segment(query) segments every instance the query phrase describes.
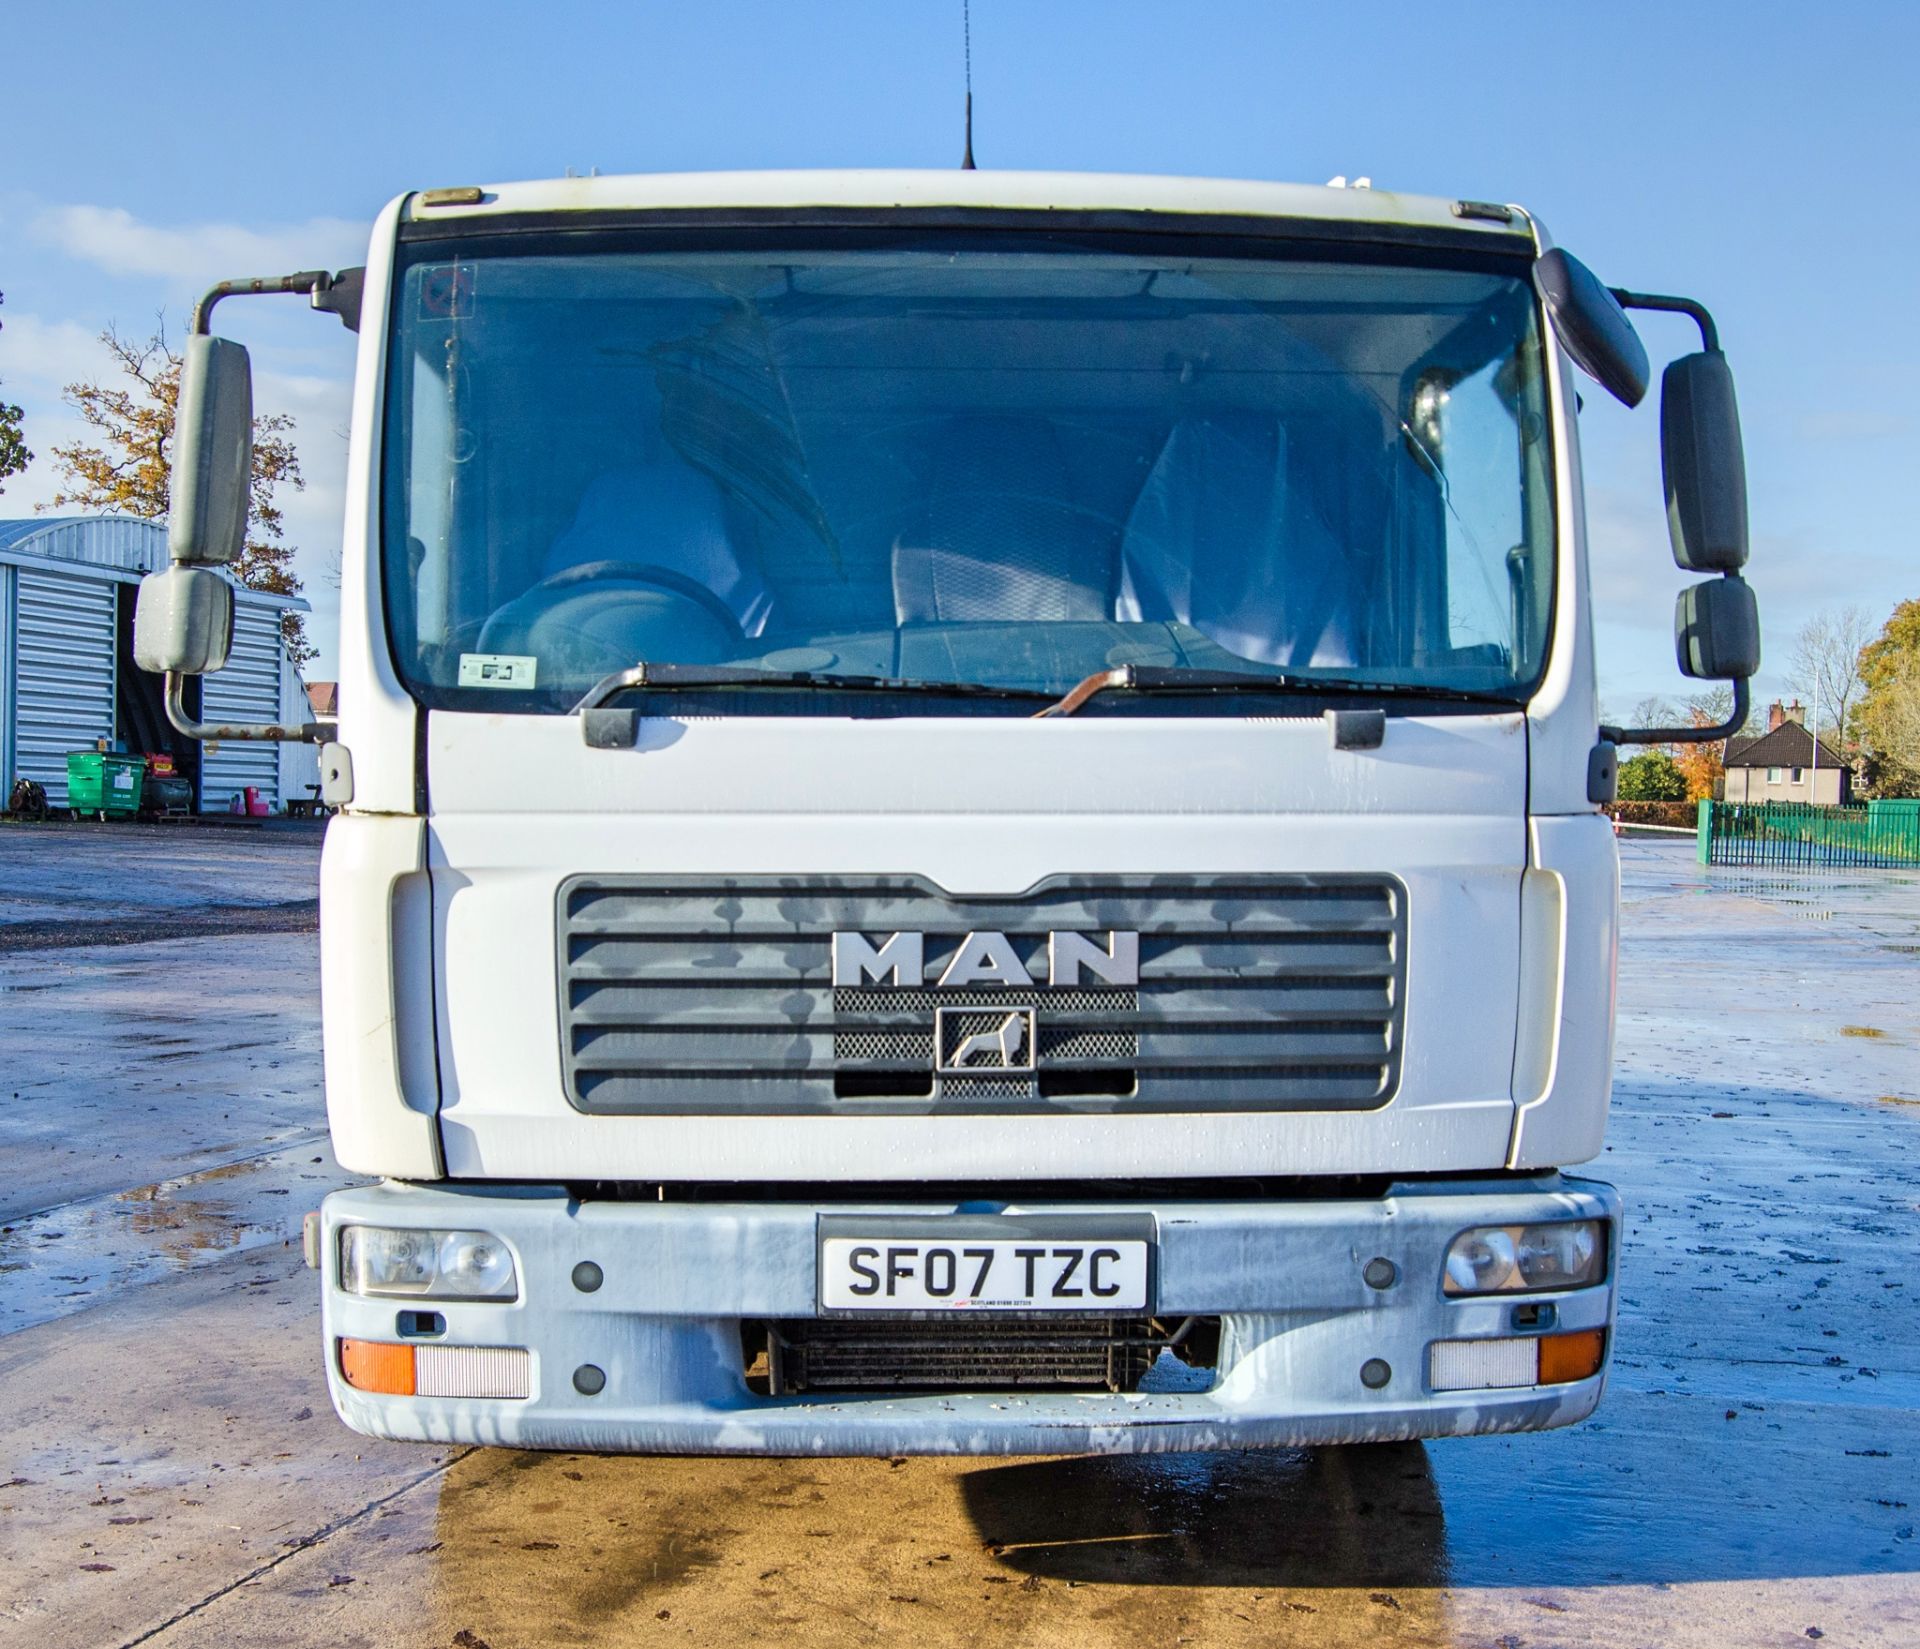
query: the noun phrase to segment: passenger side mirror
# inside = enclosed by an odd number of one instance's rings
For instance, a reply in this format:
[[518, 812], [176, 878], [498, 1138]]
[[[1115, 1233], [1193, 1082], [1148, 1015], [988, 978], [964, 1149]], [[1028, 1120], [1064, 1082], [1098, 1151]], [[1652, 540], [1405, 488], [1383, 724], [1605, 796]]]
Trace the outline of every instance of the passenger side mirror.
[[1749, 714], [1749, 679], [1760, 667], [1761, 647], [1757, 605], [1751, 588], [1737, 575], [1748, 555], [1748, 532], [1744, 458], [1731, 372], [1719, 346], [1717, 328], [1705, 306], [1691, 298], [1616, 290], [1607, 294], [1621, 311], [1644, 310], [1688, 315], [1700, 330], [1702, 350], [1671, 362], [1663, 376], [1661, 406], [1662, 465], [1673, 555], [1684, 570], [1724, 574], [1681, 591], [1674, 612], [1678, 669], [1689, 678], [1731, 681], [1734, 690], [1728, 719], [1711, 726], [1623, 728], [1604, 724], [1589, 769], [1589, 800], [1612, 800], [1611, 757], [1599, 758], [1615, 744], [1713, 743], [1741, 731]]
[[1562, 250], [1554, 248], [1534, 261], [1533, 282], [1557, 337], [1575, 364], [1631, 409], [1643, 399], [1651, 377], [1647, 351], [1619, 301], [1582, 262]]
[[232, 586], [224, 576], [211, 568], [177, 564], [144, 577], [138, 591], [135, 616], [134, 662], [140, 669], [157, 674], [199, 675], [221, 670], [227, 661], [233, 631], [234, 599]]
[[1736, 680], [1753, 676], [1760, 664], [1760, 635], [1756, 601], [1750, 587], [1738, 576], [1728, 576], [1699, 583], [1680, 592], [1676, 605], [1675, 630], [1677, 661], [1682, 673], [1694, 679]]
[[252, 453], [252, 411], [250, 365], [246, 348], [228, 339], [197, 333], [186, 340], [174, 429], [168, 540], [171, 560], [196, 565], [228, 565], [239, 558], [244, 545], [250, 493]]
[[1661, 415], [1662, 466], [1673, 555], [1680, 568], [1697, 572], [1738, 572], [1748, 557], [1747, 493], [1740, 423], [1731, 372], [1726, 357], [1716, 349], [1679, 357], [1666, 368], [1662, 382]]

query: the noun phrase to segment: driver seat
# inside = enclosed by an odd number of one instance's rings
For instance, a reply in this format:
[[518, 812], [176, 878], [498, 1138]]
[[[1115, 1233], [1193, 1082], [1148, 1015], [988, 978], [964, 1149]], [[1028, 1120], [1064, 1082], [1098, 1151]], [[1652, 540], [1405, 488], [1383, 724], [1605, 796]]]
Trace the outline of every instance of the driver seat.
[[950, 418], [941, 426], [939, 450], [933, 461], [925, 518], [914, 543], [897, 540], [891, 555], [896, 624], [1085, 620], [1104, 621], [1112, 617], [1117, 569], [1117, 533], [1113, 525], [1073, 504], [1076, 493], [1057, 431], [1044, 417], [974, 416]]

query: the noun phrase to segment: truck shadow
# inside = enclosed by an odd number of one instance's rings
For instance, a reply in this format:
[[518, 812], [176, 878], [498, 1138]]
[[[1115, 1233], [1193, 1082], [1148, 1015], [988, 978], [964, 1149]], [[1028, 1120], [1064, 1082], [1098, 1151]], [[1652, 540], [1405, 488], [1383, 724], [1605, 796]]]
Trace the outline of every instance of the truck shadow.
[[1448, 1584], [1445, 1522], [1427, 1451], [1419, 1442], [1246, 1453], [1144, 1455], [1044, 1460], [970, 1471], [959, 1479], [964, 1505], [983, 1542], [1004, 1565], [1049, 1579], [1158, 1586], [1435, 1588]]
[[[1000, 1563], [1044, 1579], [1173, 1587], [1329, 1588], [1409, 1593], [1423, 1588], [1667, 1586], [1805, 1576], [1908, 1574], [1920, 1569], [1908, 1477], [1913, 1413], [1864, 1404], [1815, 1407], [1621, 1392], [1611, 1400], [1607, 1420], [1569, 1433], [1273, 1452], [1074, 1458], [982, 1467], [960, 1475], [962, 1503], [981, 1540]], [[1529, 1537], [1544, 1518], [1553, 1527], [1550, 1541]]]

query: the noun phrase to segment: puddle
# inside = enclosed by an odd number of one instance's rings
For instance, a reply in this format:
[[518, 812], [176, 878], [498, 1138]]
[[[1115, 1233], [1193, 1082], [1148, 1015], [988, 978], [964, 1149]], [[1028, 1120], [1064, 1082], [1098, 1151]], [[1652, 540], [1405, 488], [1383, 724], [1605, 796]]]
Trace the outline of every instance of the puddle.
[[86, 1310], [126, 1291], [249, 1250], [298, 1244], [301, 1216], [349, 1177], [333, 1166], [320, 1136], [292, 1147], [137, 1188], [91, 1198], [13, 1220], [0, 1229], [0, 1335]]

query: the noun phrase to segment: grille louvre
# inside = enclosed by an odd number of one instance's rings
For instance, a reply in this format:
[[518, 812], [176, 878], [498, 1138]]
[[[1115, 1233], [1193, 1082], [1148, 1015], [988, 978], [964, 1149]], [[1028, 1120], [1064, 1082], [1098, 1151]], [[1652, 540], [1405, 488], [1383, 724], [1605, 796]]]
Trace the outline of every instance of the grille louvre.
[[[1406, 920], [1400, 885], [1385, 877], [1281, 875], [1261, 877], [1053, 877], [1018, 898], [953, 897], [917, 877], [723, 878], [575, 877], [558, 894], [560, 1026], [568, 1099], [583, 1112], [637, 1114], [830, 1114], [904, 1112], [1359, 1110], [1387, 1104], [1399, 1076]], [[990, 1065], [930, 1080], [936, 1009], [1000, 1012], [1031, 1007], [1038, 1071], [997, 1074]], [[897, 988], [833, 986], [832, 934], [924, 934], [926, 983]], [[1048, 986], [1049, 933], [1139, 933], [1139, 987]], [[1036, 983], [1031, 987], [940, 989], [933, 984], [968, 933], [1001, 932]]]

